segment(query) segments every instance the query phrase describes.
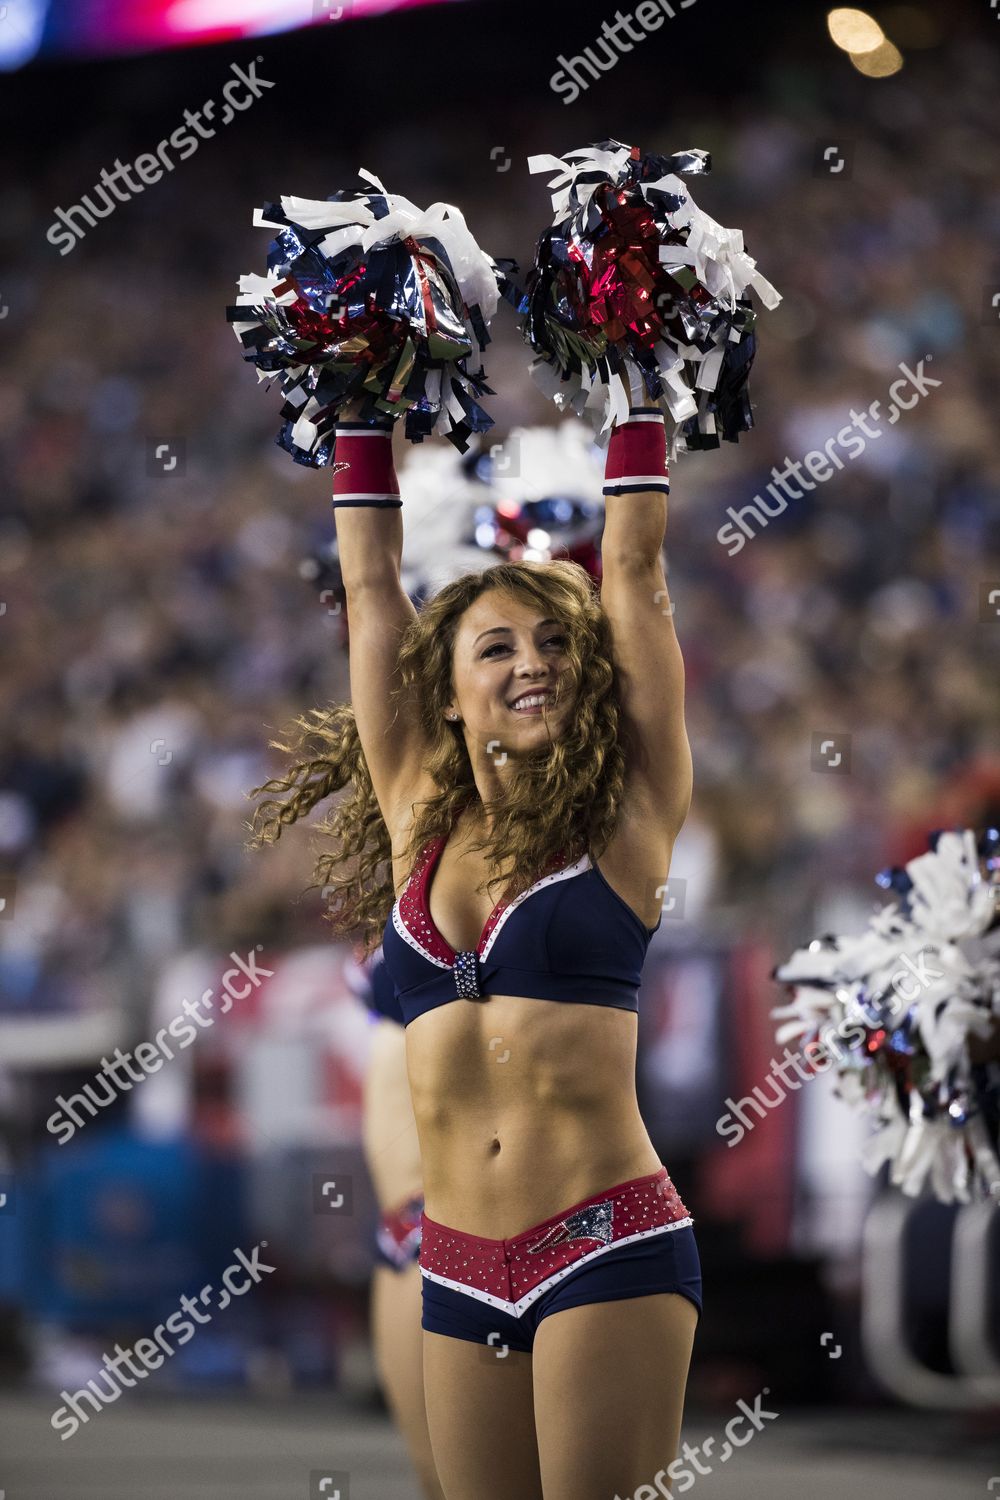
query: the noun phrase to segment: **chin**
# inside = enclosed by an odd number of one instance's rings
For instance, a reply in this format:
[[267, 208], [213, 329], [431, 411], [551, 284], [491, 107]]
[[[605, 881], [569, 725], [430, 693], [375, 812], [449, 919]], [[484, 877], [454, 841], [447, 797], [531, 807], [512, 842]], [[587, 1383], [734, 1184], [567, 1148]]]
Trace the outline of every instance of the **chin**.
[[530, 734], [532, 738], [546, 741], [557, 738], [563, 726], [560, 721], [550, 719], [547, 723], [540, 719], [529, 726], [525, 726], [523, 733]]

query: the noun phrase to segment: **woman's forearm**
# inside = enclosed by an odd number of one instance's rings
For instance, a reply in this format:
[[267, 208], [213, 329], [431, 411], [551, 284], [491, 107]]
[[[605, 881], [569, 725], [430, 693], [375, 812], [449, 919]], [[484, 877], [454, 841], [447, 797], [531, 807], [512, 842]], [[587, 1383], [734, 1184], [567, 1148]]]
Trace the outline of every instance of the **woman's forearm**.
[[399, 580], [404, 532], [392, 448], [394, 424], [381, 429], [358, 422], [356, 402], [343, 411], [337, 430], [333, 498], [340, 567], [346, 591], [378, 583], [383, 579]]
[[610, 562], [638, 559], [658, 565], [665, 534], [669, 481], [663, 413], [653, 408], [633, 407], [625, 423], [615, 425], [608, 447], [606, 459], [604, 490], [606, 515], [601, 554]]

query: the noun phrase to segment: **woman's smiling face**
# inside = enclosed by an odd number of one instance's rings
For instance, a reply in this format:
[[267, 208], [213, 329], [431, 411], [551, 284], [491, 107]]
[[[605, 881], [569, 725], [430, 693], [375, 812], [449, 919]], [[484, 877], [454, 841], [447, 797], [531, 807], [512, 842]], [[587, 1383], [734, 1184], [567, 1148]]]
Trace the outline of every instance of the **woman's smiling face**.
[[452, 678], [455, 691], [447, 710], [452, 722], [462, 722], [469, 737], [487, 747], [495, 740], [501, 749], [530, 750], [556, 737], [569, 710], [568, 700], [553, 706], [555, 690], [567, 667], [565, 628], [533, 606], [492, 588], [480, 596], [462, 615], [454, 643]]

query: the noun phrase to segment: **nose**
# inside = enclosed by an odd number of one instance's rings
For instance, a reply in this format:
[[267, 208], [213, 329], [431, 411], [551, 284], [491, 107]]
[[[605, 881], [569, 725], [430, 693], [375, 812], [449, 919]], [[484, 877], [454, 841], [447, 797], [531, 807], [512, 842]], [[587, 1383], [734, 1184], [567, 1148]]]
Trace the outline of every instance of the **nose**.
[[515, 676], [528, 682], [544, 679], [549, 675], [549, 666], [533, 648], [525, 656], [518, 665]]

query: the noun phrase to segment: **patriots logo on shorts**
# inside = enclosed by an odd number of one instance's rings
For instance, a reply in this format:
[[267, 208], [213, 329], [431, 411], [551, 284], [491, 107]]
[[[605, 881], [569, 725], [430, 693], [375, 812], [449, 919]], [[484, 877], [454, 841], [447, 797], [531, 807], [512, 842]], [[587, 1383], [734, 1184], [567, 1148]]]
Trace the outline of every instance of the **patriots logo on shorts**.
[[552, 1228], [535, 1244], [527, 1247], [527, 1253], [536, 1253], [554, 1248], [571, 1240], [587, 1238], [597, 1240], [606, 1245], [611, 1243], [613, 1238], [612, 1218], [613, 1214], [613, 1204], [611, 1200], [606, 1200], [570, 1215]]

